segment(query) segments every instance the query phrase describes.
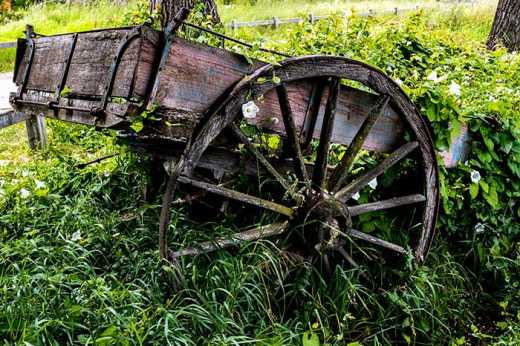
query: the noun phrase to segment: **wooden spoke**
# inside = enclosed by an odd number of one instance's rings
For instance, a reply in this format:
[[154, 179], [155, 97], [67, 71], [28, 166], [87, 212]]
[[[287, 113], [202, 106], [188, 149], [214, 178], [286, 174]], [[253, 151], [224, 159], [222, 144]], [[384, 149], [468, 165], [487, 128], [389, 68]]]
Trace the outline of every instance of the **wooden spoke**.
[[299, 138], [294, 121], [293, 115], [290, 104], [286, 87], [283, 85], [279, 85], [276, 89], [282, 114], [283, 120], [288, 142], [293, 154], [294, 163], [296, 172], [299, 178], [305, 182], [309, 181], [301, 148]]
[[335, 169], [330, 179], [329, 186], [330, 191], [335, 192], [339, 190], [346, 180], [349, 171], [350, 171], [356, 157], [363, 145], [377, 119], [382, 115], [389, 101], [389, 96], [381, 96], [373, 107], [369, 112], [368, 117], [365, 119], [360, 128], [347, 149], [342, 159]]
[[186, 248], [176, 252], [170, 252], [170, 258], [177, 258], [183, 256], [194, 256], [203, 254], [225, 248], [236, 246], [245, 242], [261, 239], [283, 234], [288, 228], [288, 222], [287, 222], [275, 223], [264, 226], [257, 227], [246, 231], [234, 234], [229, 237], [221, 237], [211, 241], [203, 242], [191, 247]]
[[305, 137], [302, 148], [304, 152], [309, 152], [315, 128], [319, 114], [321, 102], [326, 84], [326, 82], [324, 79], [320, 78], [313, 84], [310, 97], [307, 108], [303, 130], [304, 136]]
[[294, 213], [292, 209], [288, 207], [263, 199], [246, 194], [216, 185], [196, 180], [185, 176], [179, 177], [179, 182], [197, 187], [218, 195], [260, 207], [266, 209], [274, 211], [280, 214], [292, 217]]
[[414, 194], [416, 195], [411, 195], [389, 199], [371, 203], [368, 203], [356, 206], [352, 206], [348, 207], [349, 213], [352, 216], [360, 215], [366, 213], [381, 210], [389, 209], [401, 206], [419, 203], [426, 201], [426, 196], [419, 194]]
[[323, 117], [322, 128], [320, 135], [320, 140], [317, 152], [317, 156], [314, 168], [312, 181], [314, 186], [322, 188], [327, 174], [327, 165], [328, 161], [330, 144], [333, 128], [340, 86], [340, 80], [337, 78], [333, 78], [330, 83], [329, 94], [324, 115]]
[[233, 122], [229, 127], [246, 147], [257, 159], [264, 167], [282, 186], [286, 190], [292, 195], [290, 186], [287, 182], [271, 164], [266, 158], [251, 142], [243, 133]]
[[406, 253], [406, 251], [403, 247], [381, 239], [365, 233], [353, 229], [349, 229], [346, 233], [346, 235], [355, 238], [389, 249], [402, 254]]
[[363, 175], [356, 179], [340, 190], [335, 194], [335, 198], [345, 201], [349, 199], [372, 180], [380, 175], [394, 165], [411, 152], [418, 147], [419, 143], [415, 141], [404, 144], [392, 153], [378, 165]]

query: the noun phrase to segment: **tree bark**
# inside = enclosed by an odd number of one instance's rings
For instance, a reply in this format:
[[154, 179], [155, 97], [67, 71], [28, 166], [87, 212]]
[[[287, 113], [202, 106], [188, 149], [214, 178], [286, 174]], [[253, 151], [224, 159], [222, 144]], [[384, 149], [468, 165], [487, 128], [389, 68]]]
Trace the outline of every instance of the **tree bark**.
[[2, 1], [0, 0], [0, 12], [8, 12], [12, 10], [12, 1], [10, 0], [4, 0]]
[[520, 0], [499, 0], [499, 1], [492, 28], [488, 39], [487, 46], [490, 49], [494, 49], [498, 44], [502, 44], [510, 51], [516, 51], [520, 50]]
[[159, 5], [161, 10], [161, 23], [164, 29], [168, 24], [174, 18], [176, 13], [183, 7], [192, 10], [196, 4], [200, 2], [204, 4], [205, 8], [205, 13], [211, 16], [213, 23], [220, 23], [220, 18], [217, 10], [217, 6], [214, 0], [150, 0], [150, 10], [154, 11]]

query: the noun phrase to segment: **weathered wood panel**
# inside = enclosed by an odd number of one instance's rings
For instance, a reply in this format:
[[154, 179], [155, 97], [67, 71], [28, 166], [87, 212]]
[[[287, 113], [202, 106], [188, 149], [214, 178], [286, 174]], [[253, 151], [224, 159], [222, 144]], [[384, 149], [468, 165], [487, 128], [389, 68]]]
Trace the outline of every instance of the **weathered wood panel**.
[[[31, 114], [42, 114], [48, 117], [64, 121], [105, 128], [115, 128], [126, 127], [130, 124], [125, 121], [125, 116], [130, 113], [135, 112], [135, 105], [129, 102], [121, 104], [108, 102], [106, 113], [103, 117], [96, 117], [92, 115], [87, 111], [83, 111], [68, 109], [51, 110], [45, 105], [49, 102], [53, 100], [53, 93], [33, 91], [29, 90], [24, 96], [24, 100], [41, 104], [29, 104], [25, 103], [16, 105], [15, 108], [17, 112]], [[99, 106], [100, 101], [94, 100], [72, 99], [62, 99], [59, 106], [89, 110]]]
[[[377, 95], [342, 85], [338, 102], [331, 142], [349, 145], [377, 100]], [[368, 150], [387, 152], [395, 148], [398, 143], [403, 131], [401, 120], [393, 108], [387, 107], [382, 115], [376, 122], [362, 147]], [[258, 104], [260, 111], [255, 119], [251, 119], [250, 123], [273, 130], [279, 133], [285, 133], [285, 131], [275, 90], [270, 92]], [[299, 82], [287, 86], [289, 98], [295, 119], [296, 126], [301, 130], [304, 123], [311, 90], [311, 85]], [[319, 139], [328, 92], [328, 88], [324, 93], [316, 126], [313, 137]]]
[[30, 116], [25, 113], [14, 111], [7, 111], [9, 112], [1, 113], [0, 116], [0, 129], [19, 123], [29, 119]]
[[[79, 34], [65, 85], [76, 95], [102, 95], [112, 60], [124, 39], [131, 29], [113, 29], [109, 30], [81, 33]], [[159, 33], [155, 32], [147, 27], [143, 27], [143, 35], [141, 39], [134, 40], [129, 46], [122, 59], [116, 75], [112, 96], [119, 97], [145, 97], [148, 89], [151, 70], [156, 58], [156, 52], [159, 40]], [[41, 91], [54, 92], [60, 81], [66, 58], [71, 46], [73, 35], [65, 35], [44, 37], [35, 39], [35, 54], [27, 89]], [[16, 83], [21, 84], [23, 77], [23, 73], [28, 60], [28, 50], [26, 50], [25, 55], [17, 71]], [[129, 94], [135, 85], [134, 94]]]
[[[179, 122], [184, 122], [178, 115], [183, 113], [202, 114], [228, 90], [245, 75], [264, 64], [258, 62], [253, 66], [242, 56], [219, 49], [190, 42], [177, 38], [172, 47], [166, 67], [158, 76], [161, 80], [161, 88], [158, 93], [156, 101], [160, 107], [173, 110], [174, 118], [179, 117]], [[376, 95], [352, 88], [342, 87], [340, 95], [332, 140], [336, 143], [349, 144], [377, 98]], [[369, 150], [388, 151], [394, 148], [402, 132], [400, 120], [395, 111], [390, 106], [375, 125], [367, 139], [364, 148]], [[258, 103], [260, 110], [257, 117], [250, 123], [281, 133], [285, 133], [276, 92], [274, 90], [265, 95], [264, 99]], [[301, 131], [304, 121], [312, 86], [302, 81], [286, 85], [297, 128]], [[324, 111], [324, 105], [322, 105], [314, 137], [318, 138]], [[323, 104], [328, 96], [323, 95]]]
[[224, 50], [190, 42], [177, 37], [173, 42], [165, 68], [158, 75], [161, 87], [157, 94], [156, 103], [161, 107], [181, 112], [196, 113], [202, 113], [232, 86], [246, 75], [262, 64], [249, 65], [244, 57]]

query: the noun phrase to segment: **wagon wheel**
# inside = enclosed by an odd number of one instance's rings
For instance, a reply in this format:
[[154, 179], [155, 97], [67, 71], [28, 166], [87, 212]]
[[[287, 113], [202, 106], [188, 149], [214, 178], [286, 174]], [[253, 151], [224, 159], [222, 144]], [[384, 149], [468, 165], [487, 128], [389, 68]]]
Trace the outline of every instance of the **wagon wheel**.
[[[235, 245], [239, 243], [282, 234], [291, 234], [291, 241], [299, 243], [301, 249], [321, 254], [326, 266], [331, 253], [356, 266], [352, 255], [362, 242], [381, 250], [383, 254], [392, 253], [404, 254], [411, 251], [418, 262], [423, 262], [433, 237], [439, 202], [437, 164], [427, 124], [401, 89], [385, 74], [363, 63], [339, 57], [310, 56], [286, 60], [277, 66], [268, 65], [261, 68], [238, 83], [223, 102], [212, 108], [203, 124], [170, 174], [161, 215], [160, 239], [161, 255], [171, 260], [183, 255], [195, 255]], [[254, 211], [264, 210], [269, 216], [262, 216], [261, 220], [270, 220], [270, 223], [255, 227], [244, 227], [230, 237], [201, 243], [175, 252], [168, 250], [166, 242], [166, 230], [169, 222], [171, 202], [177, 183], [187, 184], [236, 202], [252, 206]], [[209, 183], [195, 177], [195, 167], [212, 141], [226, 129], [230, 129], [241, 144], [242, 151], [248, 151], [259, 167], [259, 175], [276, 185], [281, 194], [266, 193], [260, 188], [243, 187]], [[282, 138], [284, 151], [275, 155], [270, 154], [257, 141], [258, 137], [245, 132], [242, 106], [252, 100], [260, 100], [271, 91], [277, 95], [284, 131]], [[338, 146], [332, 142], [338, 98], [343, 89], [341, 83], [356, 83], [373, 91], [378, 98], [349, 145]], [[388, 107], [392, 107], [399, 116], [406, 129], [406, 133], [396, 147], [388, 153], [371, 156], [362, 149], [370, 130]], [[305, 133], [297, 128], [289, 100], [288, 91], [296, 83], [311, 84], [313, 91], [308, 99], [306, 129]], [[387, 226], [394, 227], [392, 239], [404, 239], [404, 243], [395, 243], [386, 239], [378, 233], [367, 233], [358, 228], [362, 215], [391, 212]], [[361, 205], [354, 199], [365, 187], [392, 170], [397, 171], [400, 181], [390, 183], [391, 194], [375, 192]], [[361, 167], [359, 156], [369, 157], [370, 167]], [[257, 218], [250, 222], [257, 224], [262, 222]], [[406, 213], [406, 221], [399, 220]], [[342, 157], [333, 153], [344, 152]]]

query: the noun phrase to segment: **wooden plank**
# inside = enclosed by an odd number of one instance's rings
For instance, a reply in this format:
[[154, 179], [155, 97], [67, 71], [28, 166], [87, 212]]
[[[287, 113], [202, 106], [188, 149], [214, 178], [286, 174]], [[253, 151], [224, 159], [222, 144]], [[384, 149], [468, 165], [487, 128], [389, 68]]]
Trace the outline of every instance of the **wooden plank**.
[[[164, 70], [158, 76], [161, 80], [161, 89], [158, 93], [156, 101], [160, 107], [171, 111], [173, 123], [179, 117], [179, 124], [184, 124], [181, 114], [189, 114], [192, 119], [202, 114], [228, 90], [237, 82], [263, 63], [250, 64], [242, 56], [220, 49], [206, 46], [176, 38], [171, 50], [168, 62]], [[361, 90], [342, 86], [337, 111], [332, 139], [333, 143], [349, 144], [363, 123], [378, 96]], [[388, 107], [373, 127], [363, 147], [368, 150], [388, 152], [396, 147], [403, 130], [399, 117], [392, 107]], [[257, 101], [260, 111], [255, 119], [250, 120], [250, 123], [282, 134], [286, 133], [283, 126], [282, 115], [275, 89], [264, 95], [263, 100]], [[312, 86], [306, 83], [296, 82], [286, 85], [296, 127], [301, 131], [304, 122]], [[325, 108], [322, 106], [313, 138], [318, 138]], [[329, 95], [325, 92], [323, 104]]]
[[[369, 114], [373, 106], [377, 101], [378, 95], [342, 85], [338, 102], [332, 137], [332, 142], [346, 145], [350, 144]], [[395, 110], [389, 106], [384, 111], [372, 128], [363, 144], [363, 149], [380, 152], [388, 152], [397, 147], [403, 132], [402, 122]], [[257, 117], [249, 123], [283, 134], [284, 130], [279, 108], [273, 91], [265, 95], [263, 100], [257, 103], [260, 109]], [[295, 118], [296, 125], [300, 130], [304, 125], [306, 112], [311, 93], [312, 86], [299, 82], [287, 85], [289, 97]], [[325, 105], [328, 95], [328, 90], [325, 91], [313, 136], [316, 140], [319, 136], [325, 110]]]
[[15, 48], [17, 44], [16, 42], [4, 42], [0, 43], [0, 49]]
[[175, 37], [165, 68], [158, 75], [161, 87], [157, 94], [156, 102], [162, 108], [189, 113], [202, 113], [232, 86], [246, 75], [262, 64], [250, 65], [244, 57], [224, 50], [194, 43]]
[[[129, 125], [125, 120], [127, 114], [134, 114], [136, 105], [132, 103], [108, 103], [106, 115], [99, 118], [92, 115], [88, 112], [69, 109], [50, 110], [45, 104], [53, 100], [53, 93], [45, 92], [38, 92], [29, 90], [24, 96], [24, 100], [33, 102], [42, 103], [42, 105], [26, 104], [25, 103], [16, 105], [17, 109], [29, 114], [42, 114], [47, 117], [69, 122], [105, 128], [121, 128]], [[60, 105], [72, 108], [76, 108], [89, 110], [100, 105], [100, 100], [91, 100], [73, 99], [61, 98]]]
[[288, 221], [285, 222], [275, 223], [263, 226], [256, 227], [239, 233], [236, 233], [228, 237], [220, 237], [214, 240], [204, 242], [170, 253], [170, 258], [176, 258], [184, 256], [195, 256], [230, 247], [239, 245], [246, 242], [249, 242], [282, 234], [286, 232], [288, 228]]
[[12, 110], [14, 111], [9, 111], [5, 113], [0, 114], [0, 129], [25, 121], [30, 118], [29, 117], [26, 113]]
[[[125, 37], [132, 29], [115, 29], [103, 31], [80, 33], [73, 56], [71, 60], [69, 73], [65, 85], [77, 95], [99, 96], [103, 94], [104, 81], [106, 80], [112, 60]], [[112, 95], [116, 97], [145, 97], [148, 90], [151, 70], [156, 58], [155, 52], [159, 41], [159, 34], [144, 26], [144, 43], [139, 39], [134, 41], [130, 44], [121, 61], [115, 80]], [[71, 33], [66, 35], [44, 37], [35, 39], [36, 50], [27, 89], [32, 90], [53, 92], [60, 82], [60, 78], [73, 36]], [[20, 65], [16, 79], [17, 84], [21, 83], [28, 57], [27, 52]], [[128, 94], [135, 84], [134, 95]]]

